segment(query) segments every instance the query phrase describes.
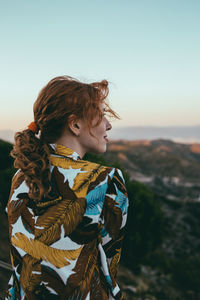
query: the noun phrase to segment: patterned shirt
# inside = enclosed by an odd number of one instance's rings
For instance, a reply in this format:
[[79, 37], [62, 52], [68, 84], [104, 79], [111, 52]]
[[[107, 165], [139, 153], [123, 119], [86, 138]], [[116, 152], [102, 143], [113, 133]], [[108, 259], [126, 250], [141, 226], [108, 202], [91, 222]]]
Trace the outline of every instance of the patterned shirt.
[[116, 277], [127, 216], [128, 198], [123, 175], [119, 169], [105, 166], [80, 159], [79, 155], [73, 150], [62, 145], [51, 144], [52, 149], [50, 157], [50, 183], [52, 188], [50, 197], [44, 197], [38, 202], [31, 200], [28, 195], [29, 189], [25, 182], [23, 174], [19, 169], [12, 179], [11, 190], [7, 208], [11, 249], [11, 261], [14, 270], [8, 285], [8, 299], [45, 299], [90, 300], [123, 299], [120, 289], [116, 281]]

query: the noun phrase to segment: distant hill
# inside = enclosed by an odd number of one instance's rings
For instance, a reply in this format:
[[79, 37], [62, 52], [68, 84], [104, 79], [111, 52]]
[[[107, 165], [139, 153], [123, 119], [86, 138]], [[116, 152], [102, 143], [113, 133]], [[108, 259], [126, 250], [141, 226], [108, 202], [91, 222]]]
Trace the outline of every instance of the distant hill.
[[198, 126], [162, 126], [164, 127], [158, 126], [135, 126], [120, 128], [113, 128], [108, 134], [109, 137], [114, 140], [118, 139], [131, 140], [141, 140], [146, 139], [150, 140], [155, 139], [163, 139], [172, 140], [176, 142], [189, 143], [200, 142], [200, 125]]
[[170, 199], [185, 201], [199, 201], [200, 197], [200, 143], [188, 144], [176, 143], [169, 140], [160, 139], [158, 140], [145, 140], [133, 141], [121, 140], [110, 142], [108, 146], [108, 150], [104, 155], [106, 160], [113, 162], [117, 161], [129, 172], [131, 180], [136, 180], [146, 184], [147, 185], [156, 192]]
[[[120, 167], [124, 173], [130, 200], [127, 233], [124, 243], [127, 251], [122, 252], [122, 261], [128, 256], [128, 269], [121, 266], [119, 274], [119, 282], [127, 296], [126, 300], [135, 299], [156, 299], [176, 300], [200, 299], [200, 257], [199, 253], [200, 243], [200, 143], [184, 144], [165, 139], [157, 139], [153, 140], [143, 139], [129, 141], [122, 139], [108, 143], [108, 150], [104, 155], [92, 156], [93, 161], [102, 162], [107, 161], [110, 165]], [[15, 170], [12, 166], [13, 161], [8, 155], [12, 147], [10, 143], [0, 141], [0, 158], [1, 162], [0, 179], [1, 190], [0, 199], [3, 204], [7, 200], [10, 186], [10, 180]], [[0, 224], [2, 229], [0, 233], [1, 246], [0, 251], [0, 259], [9, 263], [9, 249], [7, 217], [1, 208]], [[138, 245], [144, 245], [140, 251], [146, 251], [153, 241], [153, 237], [157, 238], [159, 230], [162, 234], [162, 244], [142, 258], [141, 273], [136, 267], [139, 258], [134, 255]], [[0, 269], [0, 290], [6, 286], [10, 273]], [[155, 220], [157, 205], [163, 210], [164, 228]], [[152, 211], [152, 202], [156, 205]], [[126, 172], [130, 175], [130, 181], [128, 177]]]
[[[116, 161], [129, 173], [132, 180], [138, 181], [143, 183], [151, 189], [157, 195], [165, 216], [165, 237], [161, 247], [155, 253], [149, 257], [148, 263], [156, 269], [161, 268], [164, 272], [158, 272], [157, 280], [148, 284], [152, 289], [155, 284], [158, 293], [156, 299], [200, 299], [200, 280], [198, 282], [193, 279], [200, 276], [200, 257], [199, 253], [200, 245], [200, 143], [186, 144], [176, 143], [170, 140], [159, 139], [157, 140], [138, 140], [132, 141], [120, 140], [109, 143], [108, 150], [103, 156], [112, 164]], [[178, 290], [172, 290], [174, 284], [183, 291], [181, 295], [176, 294]], [[153, 278], [154, 271], [149, 273], [149, 277]], [[169, 279], [170, 277], [173, 283], [171, 284]]]
[[[200, 142], [200, 125], [196, 126], [141, 126], [134, 126], [119, 128], [113, 128], [109, 133], [108, 131], [108, 136], [113, 140], [119, 139], [132, 140], [141, 140], [146, 139], [150, 140], [155, 139], [165, 139], [183, 143], [193, 143]], [[14, 130], [0, 130], [0, 139], [14, 143]]]

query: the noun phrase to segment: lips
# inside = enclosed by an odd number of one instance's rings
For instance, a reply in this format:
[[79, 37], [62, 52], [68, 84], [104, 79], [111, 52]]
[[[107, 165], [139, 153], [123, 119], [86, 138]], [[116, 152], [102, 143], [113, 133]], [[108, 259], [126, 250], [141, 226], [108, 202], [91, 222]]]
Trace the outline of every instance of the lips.
[[104, 135], [104, 139], [106, 140], [107, 143], [108, 141], [107, 135], [105, 137]]

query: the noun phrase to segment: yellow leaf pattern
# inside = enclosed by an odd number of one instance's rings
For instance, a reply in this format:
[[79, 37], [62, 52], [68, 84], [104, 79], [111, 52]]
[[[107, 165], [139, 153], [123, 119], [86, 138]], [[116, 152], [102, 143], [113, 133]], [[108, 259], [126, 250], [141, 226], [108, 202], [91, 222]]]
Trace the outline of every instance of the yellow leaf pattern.
[[107, 167], [101, 166], [97, 164], [93, 163], [88, 164], [88, 162], [80, 160], [76, 162], [69, 160], [66, 165], [66, 160], [62, 157], [58, 157], [52, 156], [51, 159], [51, 163], [55, 166], [65, 169], [69, 168], [74, 169], [81, 169], [81, 171], [87, 171], [82, 173], [82, 172], [78, 173], [74, 181], [73, 189], [77, 196], [78, 197], [85, 197], [87, 194], [87, 189], [88, 187], [91, 182], [95, 182], [96, 179], [100, 173], [105, 171]]
[[38, 217], [35, 229], [35, 233], [36, 239], [48, 245], [53, 243], [59, 239], [61, 232], [61, 226], [64, 225], [65, 235], [69, 235], [77, 226], [82, 219], [85, 209], [86, 201], [84, 198], [80, 198], [74, 201], [65, 199], [56, 205], [56, 210], [54, 206], [49, 208], [43, 215]]
[[11, 250], [11, 257], [14, 273], [9, 288], [10, 300], [16, 300], [15, 296], [20, 299], [20, 295], [24, 295], [24, 299], [54, 299], [108, 300], [111, 294], [113, 299], [124, 299], [116, 282], [116, 276], [121, 250], [121, 244], [124, 234], [124, 227], [126, 222], [128, 202], [127, 194], [121, 172], [115, 168], [103, 166], [80, 159], [79, 155], [71, 149], [62, 145], [56, 145], [50, 156], [50, 162], [52, 197], [43, 199], [37, 203], [29, 198], [23, 172], [18, 172], [13, 178], [8, 205], [8, 216], [10, 232]]
[[116, 276], [119, 262], [121, 253], [121, 249], [116, 249], [116, 253], [117, 252], [113, 257], [110, 265], [110, 269], [114, 277]]
[[75, 250], [62, 250], [53, 248], [44, 244], [39, 241], [31, 239], [32, 238], [28, 239], [24, 234], [20, 233], [16, 233], [15, 236], [12, 236], [11, 239], [12, 244], [21, 249], [34, 258], [38, 260], [42, 259], [43, 260], [47, 261], [54, 265], [55, 267], [60, 268], [70, 264], [70, 262], [66, 260], [75, 260], [79, 255], [81, 251], [82, 247], [79, 248]]

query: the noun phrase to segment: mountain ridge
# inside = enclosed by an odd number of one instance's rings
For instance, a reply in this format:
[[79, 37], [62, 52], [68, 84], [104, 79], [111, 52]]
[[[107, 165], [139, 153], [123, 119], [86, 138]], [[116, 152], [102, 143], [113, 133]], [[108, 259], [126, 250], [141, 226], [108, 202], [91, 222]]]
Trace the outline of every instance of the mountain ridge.
[[[169, 139], [176, 142], [187, 143], [193, 143], [200, 142], [200, 125], [190, 126], [176, 126], [170, 125], [172, 126], [132, 126], [112, 128], [112, 130], [108, 132], [108, 138], [111, 140], [125, 139], [126, 140], [137, 140], [146, 139], [150, 140], [155, 139]], [[4, 140], [8, 141], [12, 143], [14, 142], [14, 137], [15, 131], [8, 129], [6, 130], [0, 130], [0, 138]], [[15, 130], [17, 131], [21, 129]]]

